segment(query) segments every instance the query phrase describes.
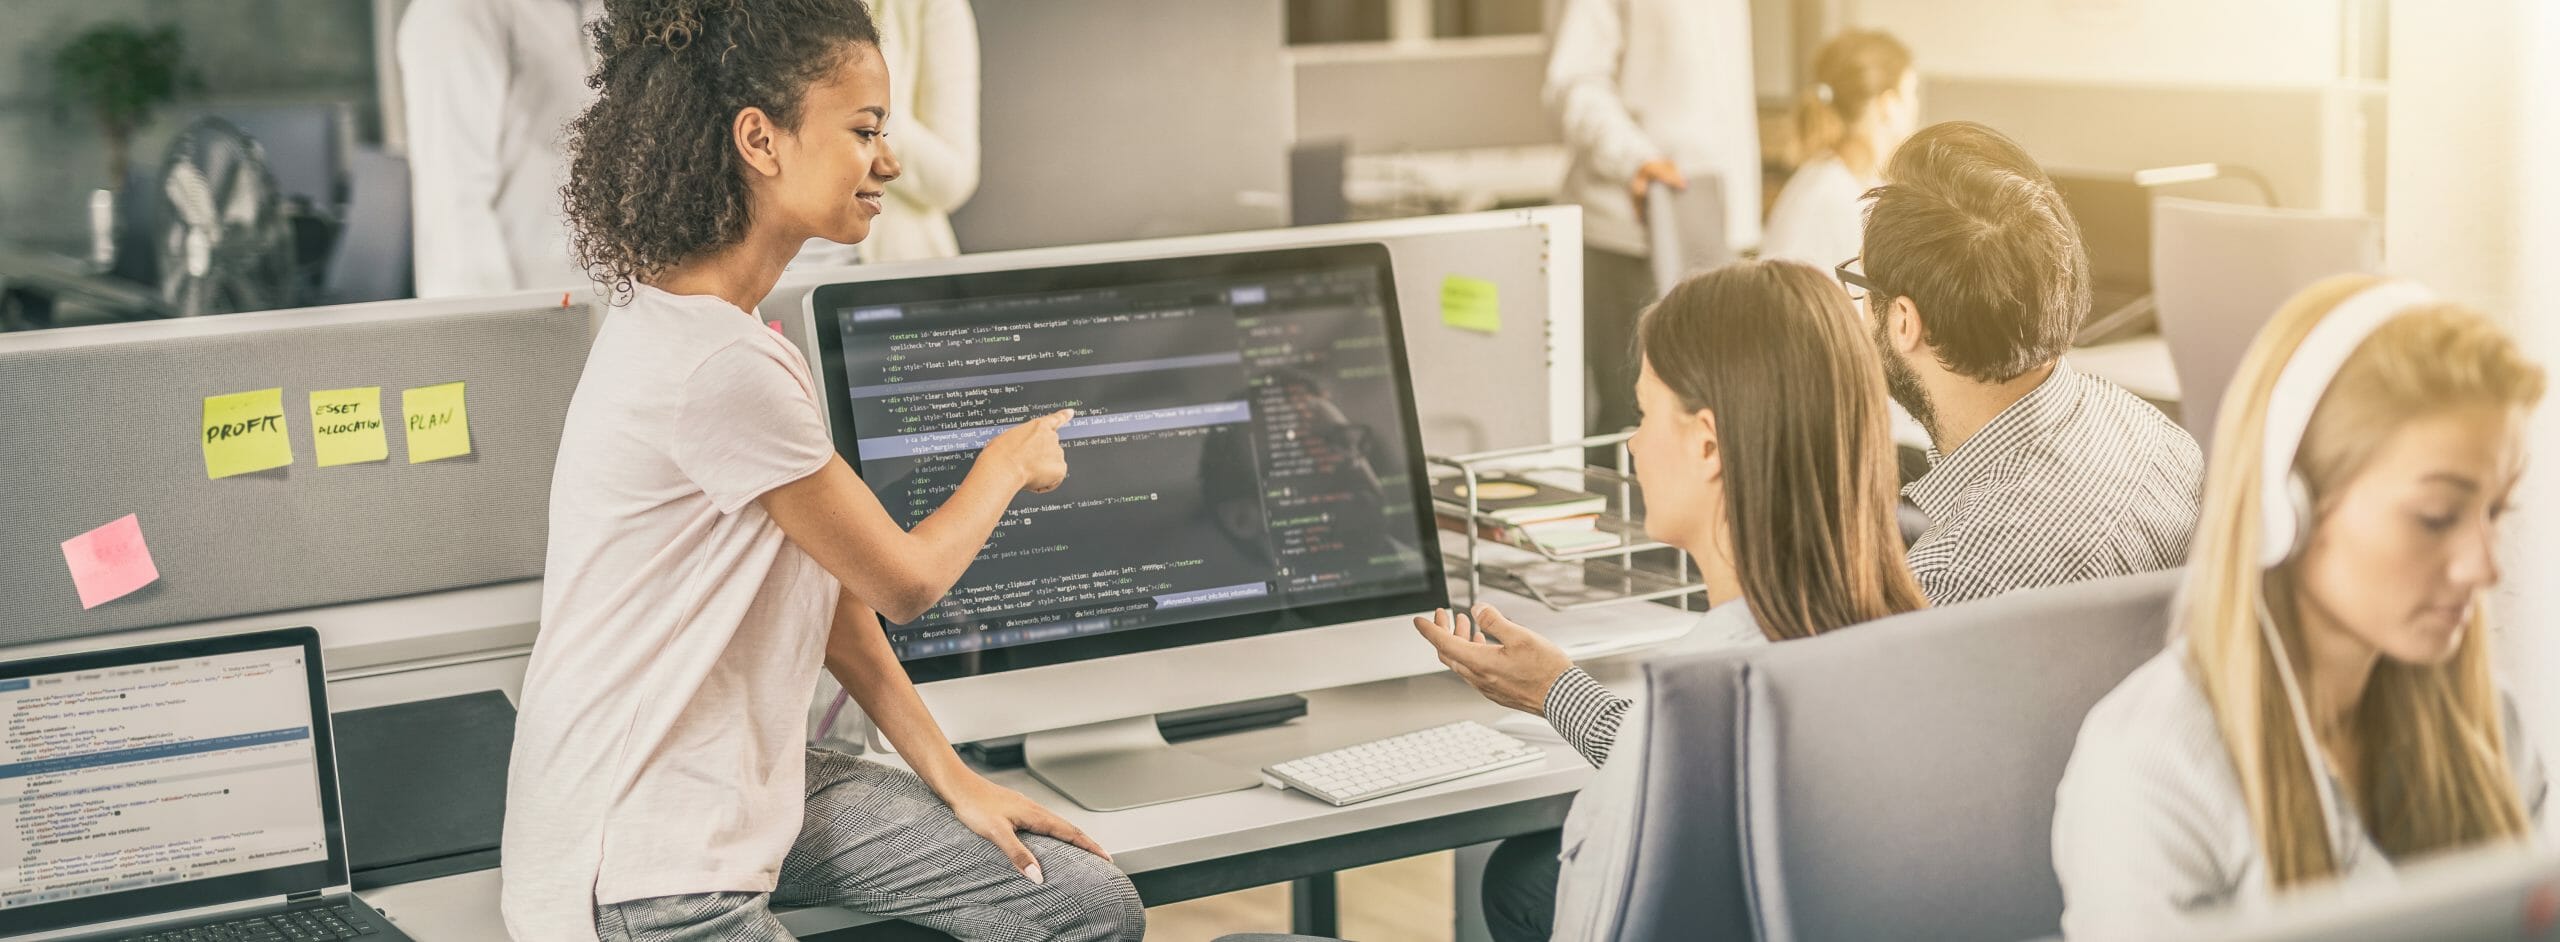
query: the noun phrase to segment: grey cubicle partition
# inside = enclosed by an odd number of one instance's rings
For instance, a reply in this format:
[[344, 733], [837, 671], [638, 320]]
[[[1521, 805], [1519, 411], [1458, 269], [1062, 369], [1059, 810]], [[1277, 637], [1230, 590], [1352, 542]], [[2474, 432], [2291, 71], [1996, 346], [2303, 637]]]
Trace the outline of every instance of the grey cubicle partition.
[[[550, 476], [567, 406], [588, 350], [593, 314], [586, 305], [456, 313], [441, 303], [400, 304], [233, 315], [216, 323], [107, 325], [0, 343], [0, 629], [0, 646], [520, 580], [541, 574]], [[295, 461], [286, 468], [209, 480], [200, 447], [205, 397], [281, 386]], [[83, 611], [60, 543], [134, 513], [160, 577], [129, 595]], [[316, 465], [306, 397], [312, 390], [380, 386], [388, 460], [323, 468]], [[464, 381], [472, 452], [462, 457], [411, 465], [399, 416], [403, 389]]]

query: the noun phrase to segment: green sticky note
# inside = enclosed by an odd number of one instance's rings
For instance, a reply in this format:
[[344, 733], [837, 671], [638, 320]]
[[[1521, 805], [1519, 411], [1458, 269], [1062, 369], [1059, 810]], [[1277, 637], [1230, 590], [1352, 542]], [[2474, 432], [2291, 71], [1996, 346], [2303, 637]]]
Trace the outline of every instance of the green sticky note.
[[1456, 275], [1444, 277], [1441, 288], [1441, 315], [1444, 323], [1452, 327], [1491, 334], [1499, 331], [1501, 322], [1498, 286], [1492, 281]]
[[261, 390], [212, 396], [204, 398], [201, 443], [208, 478], [215, 479], [288, 466], [294, 461], [280, 387]]
[[387, 438], [382, 421], [379, 387], [358, 387], [342, 389], [313, 391], [308, 397], [317, 464], [322, 467], [387, 460], [388, 454]]
[[472, 450], [465, 399], [465, 385], [462, 381], [403, 390], [402, 409], [407, 435], [409, 463], [414, 464], [451, 458], [470, 454]]

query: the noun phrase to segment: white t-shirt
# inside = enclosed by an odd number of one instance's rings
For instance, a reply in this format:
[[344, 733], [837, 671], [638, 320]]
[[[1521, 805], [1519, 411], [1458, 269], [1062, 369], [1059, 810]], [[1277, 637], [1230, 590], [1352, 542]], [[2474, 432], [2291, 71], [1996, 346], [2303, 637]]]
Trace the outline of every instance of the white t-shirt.
[[511, 933], [523, 940], [593, 940], [593, 905], [651, 897], [720, 891], [769, 892], [801, 824], [805, 698], [819, 672], [838, 584], [764, 513], [756, 497], [819, 470], [834, 453], [805, 358], [778, 334], [717, 297], [675, 295], [642, 285], [630, 305], [608, 312], [568, 412], [554, 474], [541, 625], [521, 695], [502, 842], [504, 915]]
[[1800, 261], [1829, 273], [1835, 266], [1862, 253], [1864, 210], [1861, 199], [1870, 186], [1857, 178], [1836, 155], [1827, 154], [1802, 164], [1783, 186], [1771, 210], [1760, 252], [1762, 258]]
[[[2284, 897], [2271, 888], [2245, 795], [2183, 637], [2132, 673], [2087, 713], [2058, 788], [2052, 839], [2055, 870], [2065, 903], [2060, 922], [2065, 937], [2074, 940], [2141, 940], [2189, 936], [2197, 920], [2212, 913], [2261, 912]], [[2324, 783], [2340, 810], [2330, 842], [2340, 850], [2336, 881], [2358, 891], [2388, 890], [2396, 881], [2396, 866], [2367, 832], [2343, 783], [2332, 775]], [[2549, 789], [2541, 756], [2523, 728], [2513, 700], [2501, 690], [2502, 718], [2513, 784], [2534, 834], [2541, 833]]]

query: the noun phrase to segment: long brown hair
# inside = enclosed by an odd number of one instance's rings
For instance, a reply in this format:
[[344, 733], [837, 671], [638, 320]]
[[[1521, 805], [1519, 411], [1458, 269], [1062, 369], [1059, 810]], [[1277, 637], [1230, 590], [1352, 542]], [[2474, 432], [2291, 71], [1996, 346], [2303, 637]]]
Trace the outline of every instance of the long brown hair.
[[[2207, 482], [2178, 622], [2237, 774], [2273, 887], [2284, 888], [2331, 878], [2338, 867], [2307, 756], [2258, 618], [2266, 611], [2289, 650], [2302, 650], [2292, 568], [2260, 570], [2262, 475], [2287, 471], [2263, 468], [2267, 409], [2278, 375], [2312, 328], [2343, 302], [2379, 280], [2351, 274], [2322, 281], [2290, 299], [2259, 334], [2235, 376], [2215, 431], [2214, 463]], [[2498, 695], [2491, 670], [2487, 616], [2478, 606], [2453, 657], [2438, 666], [2379, 661], [2350, 722], [2362, 757], [2351, 802], [2380, 849], [2395, 858], [2523, 835], [2528, 823], [2512, 780]], [[2368, 337], [2344, 363], [2312, 413], [2294, 464], [2321, 510], [2367, 465], [2380, 443], [2409, 421], [2467, 405], [2531, 408], [2544, 392], [2544, 373], [2489, 319], [2456, 305], [2435, 304], [2402, 313]]]
[[1731, 264], [1680, 283], [1642, 319], [1638, 343], [1655, 374], [1688, 410], [1710, 410], [1715, 415], [1726, 512], [1743, 595], [1765, 634], [1775, 640], [1802, 638], [1928, 605], [1906, 562], [1897, 519], [1897, 467], [1879, 358], [1838, 284], [1828, 274], [1800, 263], [1762, 260]]
[[1833, 37], [1817, 51], [1813, 65], [1813, 84], [1800, 95], [1798, 115], [1802, 154], [1808, 159], [1828, 153], [1840, 144], [1850, 125], [1858, 120], [1875, 98], [1896, 88], [1912, 67], [1912, 54], [1902, 43], [1883, 31], [1847, 30]]

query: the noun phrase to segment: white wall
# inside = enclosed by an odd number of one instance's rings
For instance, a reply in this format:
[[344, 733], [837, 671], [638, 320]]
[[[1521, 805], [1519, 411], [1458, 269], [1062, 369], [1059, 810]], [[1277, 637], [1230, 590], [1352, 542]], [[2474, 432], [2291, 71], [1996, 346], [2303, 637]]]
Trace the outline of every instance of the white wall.
[[2182, 84], [2292, 84], [2325, 82], [2340, 75], [2342, 0], [1842, 0], [1847, 24], [1891, 31], [1914, 50], [1926, 70], [1934, 73], [2093, 81], [2172, 82]]
[[[2547, 170], [2548, 156], [2560, 147], [2560, 10], [2544, 0], [2395, 0], [2391, 39], [2392, 99], [2385, 265], [2510, 322], [2528, 352], [2550, 369], [2560, 369], [2560, 301], [2546, 274], [2560, 254], [2560, 185]], [[2552, 563], [2560, 558], [2560, 395], [2547, 396], [2530, 432], [2531, 461], [2516, 514], [2509, 522], [2500, 639], [2503, 672], [2523, 708], [2527, 729], [2547, 754], [2560, 746], [2560, 583], [2551, 578]]]

